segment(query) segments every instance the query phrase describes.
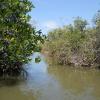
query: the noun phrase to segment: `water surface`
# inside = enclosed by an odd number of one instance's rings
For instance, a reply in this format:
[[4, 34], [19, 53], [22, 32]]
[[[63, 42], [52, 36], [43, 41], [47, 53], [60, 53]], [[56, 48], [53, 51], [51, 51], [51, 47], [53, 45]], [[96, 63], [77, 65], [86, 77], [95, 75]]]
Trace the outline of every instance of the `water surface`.
[[[29, 64], [25, 65], [25, 67], [28, 73], [27, 79], [13, 80], [0, 81], [0, 100], [100, 100], [100, 71], [98, 70], [82, 70], [71, 68], [70, 68], [67, 66], [48, 66], [48, 65], [45, 60], [44, 56], [38, 53], [32, 55], [32, 60]], [[39, 55], [40, 55], [42, 59], [40, 63], [34, 63], [34, 58]]]

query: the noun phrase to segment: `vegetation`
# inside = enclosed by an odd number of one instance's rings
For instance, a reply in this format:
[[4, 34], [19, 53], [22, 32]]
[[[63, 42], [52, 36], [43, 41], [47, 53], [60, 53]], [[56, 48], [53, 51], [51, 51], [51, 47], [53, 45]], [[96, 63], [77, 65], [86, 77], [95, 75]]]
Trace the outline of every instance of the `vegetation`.
[[80, 17], [78, 17], [74, 20], [73, 24], [68, 25], [61, 27], [63, 28], [58, 28], [53, 30], [48, 33], [47, 40], [45, 43], [44, 49], [47, 53], [49, 57], [51, 57], [56, 64], [67, 65], [81, 66], [88, 67], [95, 66], [99, 66], [100, 64], [100, 31], [100, 12], [99, 12], [95, 15], [94, 20], [94, 27], [90, 27], [88, 26], [88, 22]]
[[23, 63], [27, 63], [30, 60], [29, 57], [32, 53], [36, 51], [40, 51], [40, 43], [44, 42], [43, 41], [43, 38], [41, 34], [41, 31], [36, 31], [36, 29], [29, 24], [30, 16], [29, 17], [28, 12], [34, 7], [30, 1], [28, 0], [0, 0], [0, 75], [6, 74], [9, 75], [15, 75], [19, 74], [22, 70], [22, 65]]

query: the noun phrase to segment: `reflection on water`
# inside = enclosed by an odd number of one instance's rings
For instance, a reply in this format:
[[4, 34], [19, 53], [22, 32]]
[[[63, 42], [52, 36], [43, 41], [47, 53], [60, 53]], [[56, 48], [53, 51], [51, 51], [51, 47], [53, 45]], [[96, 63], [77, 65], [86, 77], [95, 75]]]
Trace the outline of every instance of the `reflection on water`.
[[[96, 70], [78, 70], [78, 69], [76, 70], [71, 68], [60, 66], [54, 67], [56, 66], [52, 67], [54, 66], [48, 68], [48, 73], [52, 74], [54, 77], [55, 78], [57, 79], [59, 83], [62, 87], [62, 89], [68, 93], [72, 93], [70, 94], [73, 95], [75, 99], [75, 100], [100, 100], [100, 86], [99, 88], [100, 82], [100, 72]], [[73, 100], [74, 100], [74, 99], [70, 99]]]
[[[76, 70], [72, 68], [70, 68], [66, 66], [48, 66], [46, 62], [45, 63], [45, 59], [42, 54], [36, 53], [32, 56], [32, 60], [29, 64], [25, 65], [25, 67], [28, 73], [27, 80], [16, 80], [18, 81], [13, 80], [9, 80], [5, 82], [4, 81], [0, 81], [0, 100], [100, 100], [100, 71], [96, 70]], [[41, 57], [41, 62], [39, 63], [34, 63], [35, 59], [39, 54]]]

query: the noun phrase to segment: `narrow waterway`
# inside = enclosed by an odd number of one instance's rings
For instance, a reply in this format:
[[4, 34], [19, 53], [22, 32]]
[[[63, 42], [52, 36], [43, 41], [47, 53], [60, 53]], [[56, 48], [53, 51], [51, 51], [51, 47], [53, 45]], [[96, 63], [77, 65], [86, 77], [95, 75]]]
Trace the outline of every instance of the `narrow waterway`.
[[[25, 67], [28, 73], [27, 79], [24, 79], [16, 81], [12, 79], [13, 80], [8, 80], [4, 82], [0, 81], [0, 100], [100, 100], [100, 71], [91, 69], [92, 70], [82, 70], [66, 67], [68, 66], [48, 66], [48, 65], [45, 60], [46, 59], [42, 54], [36, 53], [32, 55], [32, 60], [29, 64], [25, 65]], [[41, 62], [39, 63], [35, 63], [35, 57], [39, 56], [38, 55], [41, 57]]]

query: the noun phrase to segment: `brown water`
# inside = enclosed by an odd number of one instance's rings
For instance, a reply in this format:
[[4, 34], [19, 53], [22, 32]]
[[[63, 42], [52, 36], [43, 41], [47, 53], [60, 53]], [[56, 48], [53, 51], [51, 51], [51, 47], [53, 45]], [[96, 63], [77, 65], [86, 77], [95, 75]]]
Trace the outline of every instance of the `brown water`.
[[18, 80], [17, 81], [12, 79], [13, 80], [0, 81], [0, 100], [100, 100], [100, 71], [98, 70], [80, 70], [78, 69], [76, 70], [72, 68], [70, 68], [66, 66], [48, 66], [48, 65], [45, 61], [43, 56], [41, 55], [40, 55], [42, 58], [41, 62], [37, 64], [35, 63], [34, 62], [34, 57], [35, 57], [40, 54], [36, 54], [32, 56], [33, 59], [29, 64], [25, 65], [27, 69], [28, 73], [27, 79], [26, 80], [22, 79]]

